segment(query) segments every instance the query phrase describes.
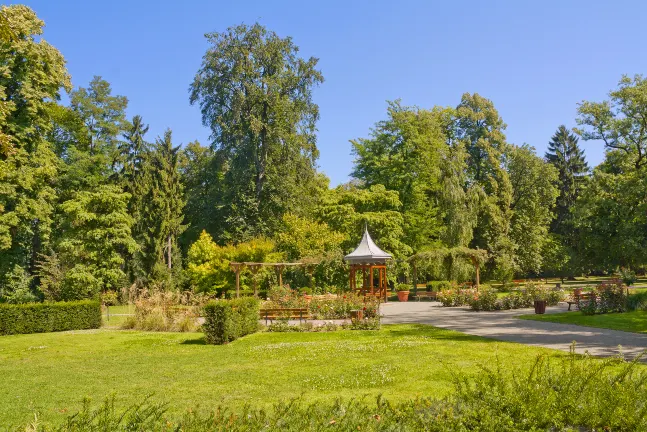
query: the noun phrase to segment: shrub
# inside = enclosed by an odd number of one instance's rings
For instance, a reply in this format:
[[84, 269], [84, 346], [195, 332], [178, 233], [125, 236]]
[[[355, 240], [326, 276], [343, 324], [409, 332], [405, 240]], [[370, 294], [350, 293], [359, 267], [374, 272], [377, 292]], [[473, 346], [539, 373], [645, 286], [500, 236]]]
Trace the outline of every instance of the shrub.
[[25, 269], [18, 265], [15, 265], [12, 270], [5, 275], [4, 281], [0, 281], [0, 303], [5, 303], [17, 304], [37, 302], [39, 299], [32, 291], [30, 287], [33, 279]]
[[452, 288], [452, 283], [449, 281], [430, 281], [428, 282], [427, 283], [427, 290], [430, 291], [438, 291], [447, 290]]
[[469, 301], [470, 308], [476, 311], [492, 311], [501, 309], [496, 292], [489, 290], [481, 290], [474, 293], [472, 297]]
[[438, 293], [437, 297], [443, 306], [451, 307], [468, 305], [470, 300], [477, 291], [473, 289], [452, 289], [450, 290], [445, 290]]
[[221, 300], [208, 303], [204, 307], [205, 322], [203, 326], [206, 342], [210, 344], [224, 344], [232, 341], [240, 337], [256, 332], [259, 327], [259, 301], [254, 298], [241, 298], [230, 300]]
[[411, 287], [411, 285], [406, 283], [398, 283], [396, 286], [396, 291], [410, 291]]
[[624, 312], [628, 306], [628, 298], [624, 286], [620, 280], [609, 283], [605, 283], [598, 285], [595, 289], [591, 291], [591, 296], [589, 300], [580, 302], [580, 311], [586, 315], [601, 314], [615, 312]]
[[134, 303], [135, 309], [135, 315], [127, 319], [121, 328], [132, 329], [136, 329], [146, 331], [162, 331], [185, 332], [197, 331], [199, 328], [198, 320], [200, 309], [194, 302], [199, 298], [204, 301], [203, 297], [190, 298], [174, 292], [162, 292], [160, 291], [150, 292], [145, 291]]
[[642, 291], [629, 295], [627, 298], [627, 309], [631, 311], [642, 310], [647, 310], [647, 291]]
[[636, 281], [637, 277], [635, 272], [629, 269], [625, 268], [621, 268], [619, 273], [621, 281], [626, 285], [629, 286], [633, 285]]
[[351, 310], [363, 310], [365, 318], [371, 318], [376, 317], [379, 313], [379, 303], [377, 299], [364, 298], [353, 294], [323, 298], [313, 298], [307, 305], [310, 316], [314, 319], [346, 319], [351, 317]]
[[118, 293], [114, 291], [110, 290], [106, 291], [101, 294], [101, 303], [106, 306], [113, 306], [118, 305], [120, 304], [119, 297]]
[[0, 335], [37, 333], [98, 328], [101, 326], [101, 313], [100, 302], [85, 300], [76, 302], [40, 303], [34, 303], [14, 305], [0, 304]]

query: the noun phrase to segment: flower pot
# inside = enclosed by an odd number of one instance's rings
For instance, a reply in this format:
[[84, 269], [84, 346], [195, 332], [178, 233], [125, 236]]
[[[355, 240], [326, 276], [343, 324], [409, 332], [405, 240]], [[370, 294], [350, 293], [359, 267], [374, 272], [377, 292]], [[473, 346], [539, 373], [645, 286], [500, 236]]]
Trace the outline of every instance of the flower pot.
[[547, 301], [545, 300], [535, 300], [534, 302], [535, 314], [544, 314], [546, 310]]
[[311, 295], [305, 295], [303, 296], [306, 301], [309, 302], [312, 300], [313, 296]]
[[398, 300], [401, 302], [406, 302], [408, 301], [409, 291], [399, 291], [397, 292], [398, 298]]
[[582, 289], [580, 288], [577, 288], [573, 289], [573, 294], [574, 298], [578, 298], [582, 293]]

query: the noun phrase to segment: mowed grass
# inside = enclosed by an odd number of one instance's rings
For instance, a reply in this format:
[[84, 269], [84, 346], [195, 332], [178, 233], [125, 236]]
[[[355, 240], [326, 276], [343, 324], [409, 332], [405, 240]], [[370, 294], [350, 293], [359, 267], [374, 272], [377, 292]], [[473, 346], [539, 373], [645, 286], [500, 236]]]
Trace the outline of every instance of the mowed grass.
[[33, 413], [38, 411], [40, 420], [56, 424], [66, 415], [78, 409], [83, 398], [90, 397], [97, 404], [113, 392], [120, 407], [134, 403], [152, 393], [154, 400], [170, 402], [170, 413], [181, 413], [193, 407], [209, 410], [221, 405], [236, 409], [246, 404], [258, 407], [301, 396], [308, 401], [367, 397], [370, 403], [380, 393], [390, 400], [402, 400], [420, 396], [444, 396], [451, 390], [451, 370], [476, 374], [479, 364], [493, 364], [498, 356], [505, 365], [530, 363], [540, 351], [556, 356], [565, 355], [559, 352], [480, 338], [423, 325], [390, 325], [379, 331], [343, 331], [328, 333], [260, 333], [251, 335], [224, 346], [204, 345], [202, 334], [160, 333], [108, 330], [84, 331], [0, 337], [0, 417], [3, 425], [23, 423], [33, 419]]
[[578, 311], [540, 315], [525, 315], [517, 317], [523, 319], [561, 323], [616, 330], [639, 333], [647, 333], [647, 311], [640, 311], [594, 315], [585, 315]]

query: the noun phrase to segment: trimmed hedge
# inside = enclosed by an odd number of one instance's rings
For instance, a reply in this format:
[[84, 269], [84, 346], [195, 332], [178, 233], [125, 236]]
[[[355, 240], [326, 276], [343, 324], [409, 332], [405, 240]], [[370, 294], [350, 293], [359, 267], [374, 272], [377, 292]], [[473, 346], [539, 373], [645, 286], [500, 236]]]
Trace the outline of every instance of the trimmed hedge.
[[449, 281], [428, 281], [427, 283], [427, 287], [428, 291], [440, 291], [447, 290], [452, 288], [452, 283]]
[[12, 304], [0, 304], [0, 335], [21, 334], [37, 333], [99, 328], [101, 324], [101, 307], [98, 301], [83, 300], [72, 302]]
[[240, 298], [240, 299], [212, 301], [204, 306], [204, 311], [205, 321], [203, 325], [203, 330], [205, 334], [205, 339], [208, 344], [224, 344], [246, 335], [258, 331], [259, 325], [259, 316], [260, 302], [254, 298]]

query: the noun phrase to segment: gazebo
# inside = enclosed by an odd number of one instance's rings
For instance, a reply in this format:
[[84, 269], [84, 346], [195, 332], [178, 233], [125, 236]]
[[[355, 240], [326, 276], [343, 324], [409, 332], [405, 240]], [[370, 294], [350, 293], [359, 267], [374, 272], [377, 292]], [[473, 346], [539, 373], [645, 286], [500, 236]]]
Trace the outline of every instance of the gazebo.
[[[350, 283], [350, 289], [360, 295], [376, 297], [385, 301], [387, 297], [386, 261], [393, 258], [391, 255], [383, 251], [374, 243], [369, 234], [366, 227], [365, 231], [359, 244], [354, 251], [344, 257], [344, 260], [349, 263], [350, 267], [349, 281]], [[362, 274], [362, 284], [359, 288], [357, 285], [357, 273], [359, 270]]]

